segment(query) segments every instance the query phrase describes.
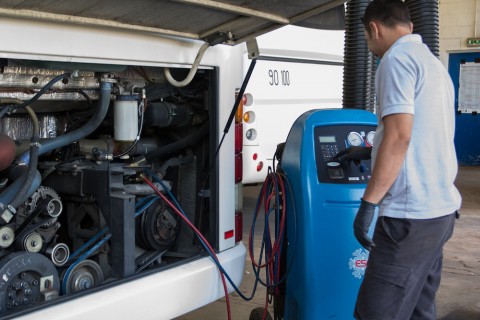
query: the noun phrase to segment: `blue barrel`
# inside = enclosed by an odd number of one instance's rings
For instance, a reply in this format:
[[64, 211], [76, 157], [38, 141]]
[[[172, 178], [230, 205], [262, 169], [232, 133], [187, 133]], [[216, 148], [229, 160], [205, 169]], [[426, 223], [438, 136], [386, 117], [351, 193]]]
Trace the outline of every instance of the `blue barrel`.
[[355, 301], [368, 259], [368, 251], [362, 248], [353, 235], [353, 222], [367, 183], [371, 175], [370, 160], [357, 164], [336, 162], [333, 156], [339, 151], [350, 146], [372, 146], [377, 122], [375, 115], [368, 111], [348, 109], [311, 110], [298, 118], [292, 127], [287, 139], [281, 162], [281, 166], [291, 186], [294, 202], [287, 196], [287, 234], [286, 285], [284, 319], [299, 319], [352, 319]]

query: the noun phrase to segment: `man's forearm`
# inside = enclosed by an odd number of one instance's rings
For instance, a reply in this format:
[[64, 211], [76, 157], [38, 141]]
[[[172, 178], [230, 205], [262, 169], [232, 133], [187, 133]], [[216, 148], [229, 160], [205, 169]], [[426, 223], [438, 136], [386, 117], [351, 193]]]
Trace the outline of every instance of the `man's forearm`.
[[413, 115], [409, 114], [395, 114], [387, 116], [383, 119], [384, 123], [384, 136], [377, 153], [374, 167], [371, 178], [364, 194], [364, 200], [373, 203], [379, 203], [383, 198], [394, 182], [398, 175], [403, 165], [410, 141], [413, 124]]
[[364, 200], [373, 203], [379, 203], [392, 185], [397, 177], [403, 164], [408, 147], [405, 143], [397, 141], [386, 141], [384, 140], [378, 152], [373, 172], [364, 194]]

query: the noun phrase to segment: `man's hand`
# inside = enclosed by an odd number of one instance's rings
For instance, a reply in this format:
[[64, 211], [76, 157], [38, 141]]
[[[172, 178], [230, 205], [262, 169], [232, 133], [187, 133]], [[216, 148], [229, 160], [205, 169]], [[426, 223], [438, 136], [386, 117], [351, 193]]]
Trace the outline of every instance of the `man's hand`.
[[354, 146], [345, 149], [341, 151], [335, 156], [339, 161], [352, 160], [354, 161], [367, 160], [371, 159], [371, 147], [364, 147]]
[[361, 198], [361, 204], [359, 208], [353, 224], [354, 230], [354, 234], [359, 243], [366, 249], [369, 251], [375, 246], [372, 240], [368, 236], [368, 232], [374, 216], [375, 210], [375, 204], [366, 201]]

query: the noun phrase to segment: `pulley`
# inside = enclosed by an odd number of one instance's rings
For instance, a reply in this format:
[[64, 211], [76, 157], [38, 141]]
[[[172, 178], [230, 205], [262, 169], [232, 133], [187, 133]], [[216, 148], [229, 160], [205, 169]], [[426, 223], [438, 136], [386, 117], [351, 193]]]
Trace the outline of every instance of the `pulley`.
[[65, 292], [63, 293], [67, 294], [74, 293], [92, 288], [97, 286], [101, 284], [104, 280], [104, 276], [101, 267], [97, 263], [92, 260], [87, 259], [82, 261], [73, 267], [68, 273], [63, 274], [63, 280]]
[[16, 308], [24, 307], [28, 305], [33, 305], [44, 301], [51, 300], [57, 297], [60, 289], [60, 284], [57, 272], [55, 266], [47, 258], [40, 254], [27, 252], [17, 252], [9, 255], [0, 260], [0, 314], [10, 311]]
[[13, 243], [15, 236], [13, 229], [7, 226], [5, 226], [0, 228], [0, 248], [7, 248]]
[[47, 248], [45, 252], [47, 256], [49, 256], [55, 266], [63, 266], [68, 260], [70, 255], [70, 251], [67, 245], [63, 243], [58, 243], [54, 245], [51, 245]]
[[140, 216], [136, 220], [136, 244], [147, 250], [151, 250], [160, 251], [169, 249], [174, 243], [178, 236], [180, 229], [180, 222], [178, 217], [166, 207], [163, 201], [159, 199], [153, 204]]

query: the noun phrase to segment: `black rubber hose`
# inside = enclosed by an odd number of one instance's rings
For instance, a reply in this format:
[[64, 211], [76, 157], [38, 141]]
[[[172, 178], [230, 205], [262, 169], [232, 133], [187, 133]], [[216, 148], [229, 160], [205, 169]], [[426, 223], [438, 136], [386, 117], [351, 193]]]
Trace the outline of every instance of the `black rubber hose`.
[[368, 5], [371, 0], [358, 0], [354, 1], [349, 1], [347, 5], [345, 21], [345, 36], [344, 59], [343, 96], [343, 108], [362, 109], [368, 109], [373, 110], [374, 106], [370, 104], [374, 101], [371, 97], [373, 93], [371, 87], [374, 75], [372, 67], [373, 55], [368, 49], [364, 34], [364, 27], [361, 20]]
[[189, 146], [193, 145], [206, 136], [208, 132], [209, 126], [209, 122], [207, 121], [202, 124], [198, 130], [187, 136], [179, 140], [167, 145], [161, 147], [154, 150], [145, 156], [145, 159], [149, 161], [162, 156], [175, 152], [179, 151]]
[[423, 41], [437, 58], [439, 57], [439, 9], [438, 0], [405, 0], [405, 3], [409, 9], [411, 20], [413, 24], [413, 32], [422, 36]]

